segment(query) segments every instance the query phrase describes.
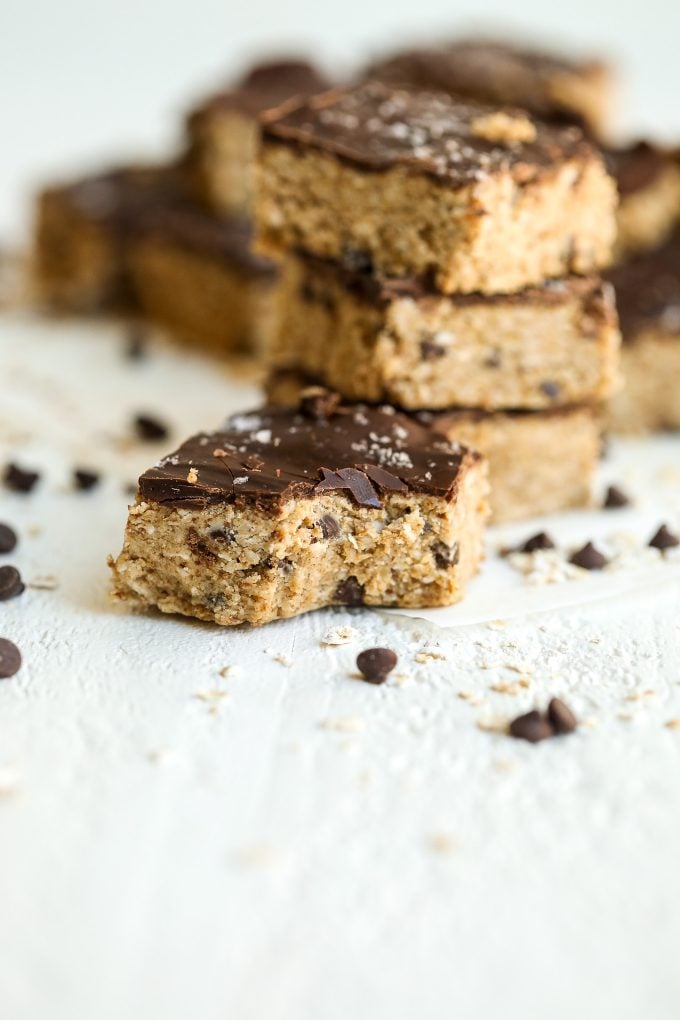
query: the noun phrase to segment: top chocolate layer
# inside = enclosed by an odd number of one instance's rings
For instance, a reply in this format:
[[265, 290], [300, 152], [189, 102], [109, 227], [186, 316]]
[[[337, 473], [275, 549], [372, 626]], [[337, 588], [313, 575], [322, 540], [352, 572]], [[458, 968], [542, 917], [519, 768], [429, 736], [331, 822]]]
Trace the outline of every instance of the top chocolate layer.
[[265, 110], [277, 106], [295, 96], [306, 96], [321, 92], [330, 87], [330, 82], [318, 69], [306, 61], [298, 60], [281, 60], [256, 65], [231, 89], [223, 91], [211, 97], [190, 115], [190, 119], [201, 117], [204, 113], [218, 109], [234, 109], [254, 119]]
[[567, 159], [585, 160], [599, 157], [577, 127], [561, 128], [539, 123], [527, 125], [535, 137], [530, 141], [491, 140], [482, 134], [484, 124], [500, 111], [527, 127], [526, 114], [457, 100], [443, 93], [413, 92], [394, 89], [377, 82], [369, 82], [354, 88], [331, 91], [305, 101], [287, 104], [262, 116], [262, 130], [265, 141], [317, 148], [366, 170], [383, 171], [397, 165], [415, 173], [427, 174], [454, 186], [470, 185], [498, 172], [509, 172], [518, 184], [526, 184]]
[[447, 45], [408, 50], [369, 66], [366, 76], [394, 85], [437, 90], [487, 101], [516, 104], [544, 119], [573, 123], [581, 121], [578, 112], [555, 96], [554, 82], [566, 76], [586, 76], [602, 72], [604, 65], [594, 61], [580, 62], [570, 61], [542, 51], [519, 48], [493, 41], [469, 39]]
[[275, 275], [277, 269], [272, 262], [255, 254], [252, 250], [252, 228], [250, 222], [242, 218], [219, 217], [203, 207], [183, 198], [174, 198], [147, 209], [139, 226], [140, 233], [145, 237], [152, 237], [200, 255], [224, 261], [234, 267], [264, 276]]
[[620, 196], [624, 198], [650, 186], [668, 169], [672, 162], [671, 157], [661, 149], [648, 142], [641, 141], [627, 148], [605, 150], [605, 160], [609, 171], [616, 180]]
[[180, 188], [180, 176], [178, 166], [172, 165], [118, 167], [99, 174], [88, 176], [65, 186], [48, 189], [50, 193], [58, 193], [64, 196], [75, 209], [90, 219], [101, 222], [111, 229], [121, 234], [136, 230], [149, 210], [176, 197]]
[[652, 326], [662, 332], [674, 335], [680, 334], [680, 235], [676, 234], [669, 242], [657, 249], [640, 255], [609, 270], [607, 276], [615, 289], [621, 331], [624, 342], [634, 340], [639, 331]]
[[327, 491], [344, 491], [361, 507], [380, 508], [383, 494], [414, 491], [449, 500], [454, 498], [463, 462], [479, 456], [437, 437], [414, 420], [387, 407], [342, 406], [336, 396], [320, 390], [318, 397], [308, 396], [299, 412], [268, 408], [232, 417], [221, 430], [193, 437], [176, 452], [142, 475], [139, 482], [139, 499], [176, 507], [200, 507], [227, 502], [252, 504], [274, 513], [285, 501], [317, 496]]

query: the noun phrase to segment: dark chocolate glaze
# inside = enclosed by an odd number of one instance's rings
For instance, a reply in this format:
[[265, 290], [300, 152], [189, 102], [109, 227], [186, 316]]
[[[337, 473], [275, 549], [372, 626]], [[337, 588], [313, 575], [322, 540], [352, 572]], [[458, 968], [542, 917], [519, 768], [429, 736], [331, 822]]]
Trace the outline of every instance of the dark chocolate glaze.
[[[547, 173], [553, 173], [557, 164], [573, 159], [583, 162], [601, 158], [579, 129], [573, 126], [559, 127], [537, 122], [535, 141], [510, 144], [488, 140], [475, 132], [474, 123], [477, 119], [497, 113], [499, 109], [468, 101], [457, 100], [444, 93], [416, 92], [394, 89], [377, 82], [368, 82], [353, 88], [331, 91], [304, 101], [292, 102], [265, 114], [261, 121], [264, 141], [315, 148], [368, 171], [383, 171], [398, 165], [409, 172], [425, 174], [455, 187], [474, 184], [500, 172], [510, 173], [517, 184], [525, 184]], [[525, 112], [504, 109], [506, 113], [525, 118]]]
[[249, 221], [243, 219], [219, 217], [198, 204], [182, 198], [163, 204], [157, 204], [147, 210], [140, 227], [142, 235], [203, 255], [226, 262], [251, 274], [274, 276], [277, 270], [272, 262], [257, 255], [252, 251], [252, 229]]
[[234, 88], [222, 91], [211, 97], [190, 115], [190, 121], [218, 109], [234, 109], [254, 119], [265, 110], [279, 105], [295, 96], [308, 96], [328, 89], [331, 83], [321, 71], [307, 61], [299, 60], [276, 60], [257, 65], [244, 75]]
[[193, 437], [176, 452], [142, 475], [139, 482], [139, 499], [176, 507], [199, 507], [228, 502], [252, 504], [274, 513], [286, 500], [312, 497], [327, 491], [345, 491], [360, 507], [380, 508], [384, 494], [413, 491], [448, 499], [454, 498], [462, 468], [478, 456], [433, 435], [428, 428], [389, 407], [340, 406], [327, 418], [311, 417], [294, 411], [267, 408], [232, 417], [221, 430]]
[[180, 174], [176, 164], [120, 167], [86, 177], [67, 185], [49, 190], [60, 194], [79, 212], [88, 218], [103, 224], [109, 229], [121, 235], [133, 233], [143, 224], [145, 216], [153, 209], [176, 199], [181, 189]]
[[540, 50], [529, 50], [485, 39], [464, 39], [452, 44], [407, 50], [370, 65], [365, 76], [394, 85], [437, 90], [490, 102], [511, 103], [522, 107], [542, 118], [560, 123], [580, 123], [579, 114], [559, 100], [553, 87], [554, 80], [568, 75], [581, 77], [601, 73], [605, 65], [596, 61], [574, 62]]
[[84, 216], [102, 224], [123, 243], [131, 236], [153, 236], [164, 242], [229, 263], [251, 273], [274, 275], [276, 270], [271, 262], [254, 254], [251, 249], [252, 229], [247, 220], [217, 216], [187, 196], [179, 166], [172, 164], [167, 166], [118, 168], [105, 173], [85, 178], [57, 190]]
[[323, 259], [299, 249], [294, 254], [308, 265], [313, 275], [321, 280], [326, 278], [329, 284], [338, 284], [354, 296], [373, 305], [386, 305], [403, 298], [417, 300], [445, 298], [450, 304], [458, 306], [506, 304], [559, 305], [575, 297], [600, 304], [600, 314], [605, 314], [611, 321], [615, 321], [615, 309], [612, 289], [595, 276], [583, 277], [571, 276], [563, 279], [547, 281], [539, 287], [531, 287], [515, 293], [489, 295], [476, 293], [443, 295], [436, 288], [432, 280], [412, 276], [406, 277], [386, 277], [373, 270], [360, 271], [352, 269], [346, 263]]
[[643, 140], [626, 148], [604, 150], [605, 160], [609, 171], [616, 180], [620, 196], [624, 198], [653, 184], [668, 168], [672, 162], [671, 156], [660, 148]]
[[634, 340], [639, 331], [650, 326], [674, 336], [680, 335], [680, 234], [676, 234], [663, 246], [653, 251], [641, 254], [632, 259], [609, 270], [607, 276], [615, 290], [621, 331], [624, 342]]

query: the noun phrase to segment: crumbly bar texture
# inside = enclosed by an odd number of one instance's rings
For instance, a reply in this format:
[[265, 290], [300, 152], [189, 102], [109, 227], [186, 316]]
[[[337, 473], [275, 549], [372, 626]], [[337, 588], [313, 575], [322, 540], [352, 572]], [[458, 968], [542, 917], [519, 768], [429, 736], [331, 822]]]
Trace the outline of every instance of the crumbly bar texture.
[[321, 72], [306, 61], [286, 60], [257, 65], [232, 88], [212, 96], [191, 112], [187, 119], [188, 153], [188, 171], [194, 195], [218, 214], [230, 216], [248, 214], [252, 199], [252, 170], [258, 138], [258, 117], [262, 111], [278, 105], [296, 95], [309, 95], [328, 89], [329, 83]]
[[680, 208], [680, 165], [675, 161], [670, 153], [649, 143], [643, 141], [626, 148], [605, 150], [606, 162], [616, 181], [619, 193], [619, 204], [617, 214], [617, 238], [615, 252], [617, 259], [660, 246], [672, 233]]
[[160, 208], [147, 218], [144, 230], [135, 245], [131, 260], [134, 287], [143, 312], [180, 341], [220, 354], [262, 351], [269, 343], [275, 312], [276, 270], [272, 263], [256, 256], [250, 251], [251, 233], [246, 221], [219, 218], [200, 206], [183, 201]]
[[487, 515], [488, 470], [482, 458], [390, 408], [344, 407], [329, 399], [304, 404], [301, 412], [267, 409], [231, 419], [223, 431], [197, 436], [140, 478], [138, 501], [130, 510], [123, 551], [113, 565], [116, 598], [134, 606], [187, 615], [224, 625], [259, 624], [333, 604], [425, 607], [451, 604], [462, 597], [466, 583], [477, 570], [483, 554], [483, 530]]
[[[508, 411], [486, 412], [469, 409], [457, 409], [441, 412], [411, 412], [411, 416], [421, 424], [450, 440], [480, 451], [488, 462], [491, 487], [490, 499], [492, 523], [505, 523], [590, 504], [593, 475], [601, 454], [603, 421], [602, 409], [595, 405], [582, 405], [542, 411]], [[267, 387], [267, 395], [272, 404], [285, 407], [296, 407], [302, 395], [319, 391], [304, 375], [290, 370], [271, 374]]]
[[680, 297], [680, 237], [676, 234], [661, 248], [639, 256], [610, 270], [609, 277], [616, 289], [623, 341], [622, 350], [622, 366], [625, 383], [623, 389], [610, 404], [610, 426], [614, 432], [639, 433], [657, 430], [680, 430]]
[[117, 309], [126, 310], [137, 305], [130, 272], [130, 254], [132, 241], [145, 215], [156, 203], [166, 201], [168, 193], [177, 187], [177, 171], [176, 167], [139, 166], [122, 168], [84, 178], [66, 185], [47, 188], [37, 198], [35, 234], [31, 276], [38, 300], [58, 310], [84, 312]]
[[381, 279], [372, 274], [347, 271], [334, 263], [300, 255], [288, 255], [283, 262], [280, 309], [270, 360], [274, 368], [296, 367], [351, 400], [386, 401], [407, 409], [438, 409], [456, 406], [494, 410], [504, 408], [538, 409], [607, 398], [618, 385], [619, 335], [612, 287], [596, 278], [573, 277], [514, 294], [501, 296], [459, 295], [443, 296], [412, 281]]
[[559, 123], [572, 122], [583, 124], [595, 135], [606, 133], [614, 88], [612, 69], [602, 60], [572, 60], [556, 54], [490, 39], [473, 38], [456, 40], [450, 43], [403, 51], [374, 62], [366, 71], [366, 76], [394, 85], [446, 92], [493, 103], [509, 103], [526, 109], [542, 119]]
[[616, 185], [606, 171], [602, 157], [576, 127], [554, 127], [531, 119], [526, 113], [456, 100], [442, 93], [409, 92], [370, 82], [352, 89], [336, 90], [263, 115], [255, 208], [259, 242], [265, 253], [300, 248], [320, 257], [354, 265], [359, 262], [387, 276], [413, 276], [430, 280], [442, 292], [505, 293], [540, 284], [546, 279], [593, 272], [609, 261], [615, 230]]

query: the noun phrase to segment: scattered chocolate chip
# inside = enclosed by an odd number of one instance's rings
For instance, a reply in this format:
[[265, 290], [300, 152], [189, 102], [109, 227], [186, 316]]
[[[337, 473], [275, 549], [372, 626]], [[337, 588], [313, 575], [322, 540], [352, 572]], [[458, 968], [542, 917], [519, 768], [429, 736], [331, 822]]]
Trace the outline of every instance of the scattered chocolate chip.
[[501, 351], [495, 350], [483, 362], [484, 367], [489, 368], [496, 369], [501, 367], [502, 361]]
[[321, 387], [312, 386], [302, 390], [300, 397], [300, 410], [305, 416], [314, 420], [323, 420], [332, 416], [341, 402], [341, 398], [339, 394]]
[[86, 469], [74, 469], [73, 476], [74, 487], [81, 491], [89, 491], [98, 485], [100, 478], [99, 473]]
[[548, 719], [556, 734], [565, 734], [570, 733], [577, 729], [578, 721], [571, 709], [559, 698], [553, 697], [548, 704], [547, 715]]
[[559, 385], [551, 381], [546, 381], [540, 384], [540, 390], [549, 398], [553, 399], [558, 397], [560, 393], [560, 389]]
[[14, 463], [11, 463], [6, 466], [3, 476], [4, 486], [16, 492], [28, 493], [32, 490], [38, 481], [40, 476], [38, 472], [25, 469]]
[[630, 498], [618, 486], [612, 485], [608, 487], [603, 503], [603, 507], [607, 509], [613, 509], [625, 507], [630, 504]]
[[6, 638], [0, 638], [0, 678], [5, 679], [11, 677], [17, 673], [21, 667], [22, 661], [21, 653], [16, 645]]
[[609, 563], [608, 559], [594, 546], [592, 542], [587, 542], [582, 548], [577, 551], [570, 557], [569, 562], [586, 570], [601, 570]]
[[663, 551], [667, 549], [677, 547], [680, 543], [680, 539], [672, 532], [668, 528], [665, 524], [662, 524], [654, 535], [650, 540], [648, 544], [649, 546]]
[[349, 606], [360, 606], [364, 604], [363, 599], [364, 591], [363, 587], [354, 576], [350, 576], [338, 585], [335, 592], [335, 602]]
[[539, 532], [529, 538], [523, 543], [518, 546], [515, 551], [525, 553], [531, 553], [538, 550], [547, 550], [555, 548], [555, 543], [549, 534], [545, 532]]
[[431, 547], [435, 560], [436, 566], [440, 569], [447, 569], [457, 564], [459, 560], [459, 548], [458, 543], [454, 543], [451, 547], [440, 541], [436, 541]]
[[15, 567], [7, 565], [0, 567], [0, 601], [5, 601], [20, 595], [25, 589], [20, 573]]
[[537, 743], [554, 735], [553, 728], [547, 717], [537, 710], [533, 710], [518, 717], [511, 722], [509, 728], [509, 733], [512, 737], [525, 740], [532, 743]]
[[327, 539], [337, 538], [341, 533], [340, 525], [337, 519], [331, 514], [324, 514], [318, 522], [324, 538]]
[[431, 360], [436, 360], [444, 356], [446, 352], [445, 348], [434, 341], [434, 340], [427, 339], [420, 342], [420, 349], [421, 359], [426, 361]]
[[143, 326], [137, 325], [133, 325], [129, 330], [127, 337], [125, 352], [126, 357], [130, 360], [139, 361], [145, 358], [147, 351], [146, 341], [148, 337]]
[[167, 438], [169, 431], [166, 425], [158, 420], [143, 414], [135, 416], [134, 423], [134, 427], [139, 438], [144, 441], [157, 441]]
[[14, 530], [8, 525], [4, 524], [0, 524], [0, 553], [9, 553], [16, 547], [17, 541], [17, 536]]
[[397, 655], [391, 649], [378, 647], [362, 651], [357, 657], [356, 662], [358, 668], [367, 682], [375, 684], [382, 684], [397, 664]]

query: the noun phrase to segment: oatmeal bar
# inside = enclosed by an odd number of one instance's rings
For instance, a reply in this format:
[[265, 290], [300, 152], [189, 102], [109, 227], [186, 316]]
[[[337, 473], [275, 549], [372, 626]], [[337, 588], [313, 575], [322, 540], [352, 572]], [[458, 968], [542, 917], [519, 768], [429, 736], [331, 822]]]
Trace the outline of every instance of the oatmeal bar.
[[661, 248], [638, 256], [633, 260], [613, 268], [608, 275], [616, 290], [622, 333], [622, 366], [625, 384], [623, 389], [610, 404], [610, 423], [613, 430], [621, 432], [641, 432], [660, 429], [680, 429], [680, 270], [680, 237], [676, 234]]
[[220, 354], [244, 351], [260, 351], [265, 345], [273, 322], [276, 273], [273, 264], [253, 254], [250, 249], [251, 231], [246, 221], [220, 218], [194, 203], [184, 200], [170, 203], [149, 213], [133, 251], [131, 261], [134, 286], [143, 312], [180, 340]]
[[462, 597], [467, 580], [477, 571], [483, 552], [483, 531], [487, 513], [487, 467], [482, 458], [390, 408], [342, 406], [330, 396], [305, 402], [300, 412], [268, 408], [232, 418], [221, 431], [196, 436], [140, 478], [137, 502], [130, 510], [123, 551], [113, 565], [116, 597], [132, 605], [192, 616], [224, 625], [259, 624], [333, 604], [425, 607], [451, 604]]
[[280, 310], [270, 360], [274, 368], [296, 367], [351, 400], [388, 401], [406, 409], [472, 407], [490, 410], [505, 408], [535, 409], [602, 399], [613, 394], [618, 381], [619, 337], [612, 288], [595, 277], [574, 277], [510, 295], [441, 295], [414, 279], [387, 279], [342, 268], [335, 263], [293, 253], [284, 259]]
[[125, 310], [137, 304], [131, 280], [129, 259], [132, 241], [145, 214], [158, 202], [165, 202], [169, 192], [174, 192], [177, 186], [178, 169], [173, 166], [130, 166], [87, 177], [65, 185], [47, 188], [38, 196], [32, 273], [38, 299], [59, 310], [90, 312], [109, 309]]
[[252, 182], [252, 168], [257, 142], [257, 118], [262, 111], [278, 105], [296, 95], [312, 95], [329, 87], [329, 83], [315, 67], [304, 61], [287, 60], [262, 64], [253, 68], [236, 86], [211, 97], [190, 113], [186, 123], [189, 146], [188, 169], [195, 196], [218, 213], [232, 216], [248, 213], [251, 204]]
[[352, 89], [335, 91], [284, 106], [263, 116], [255, 211], [260, 244], [265, 253], [300, 247], [314, 255], [389, 275], [428, 278], [442, 292], [510, 293], [573, 273], [589, 274], [608, 261], [615, 231], [616, 189], [600, 155], [576, 127], [553, 127], [533, 120], [525, 113], [458, 101], [442, 93], [409, 93], [370, 82]]
[[492, 103], [509, 103], [526, 109], [541, 119], [559, 123], [572, 122], [586, 125], [594, 134], [601, 134], [606, 128], [609, 117], [613, 84], [611, 70], [603, 60], [574, 60], [552, 53], [488, 39], [471, 38], [401, 52], [371, 64], [365, 75], [392, 85], [445, 92]]
[[[602, 415], [598, 406], [582, 405], [542, 411], [507, 411], [487, 412], [470, 409], [456, 409], [440, 412], [409, 412], [412, 418], [450, 440], [480, 451], [488, 461], [491, 490], [490, 500], [493, 524], [524, 519], [588, 504], [591, 498], [591, 484], [601, 451]], [[320, 388], [311, 386], [309, 379], [291, 370], [274, 373], [268, 381], [267, 396], [274, 405], [296, 408], [302, 394], [315, 392]]]
[[680, 167], [669, 153], [645, 141], [625, 148], [604, 150], [610, 172], [616, 180], [619, 193], [616, 252], [617, 258], [659, 246], [664, 242], [672, 231], [680, 208]]

